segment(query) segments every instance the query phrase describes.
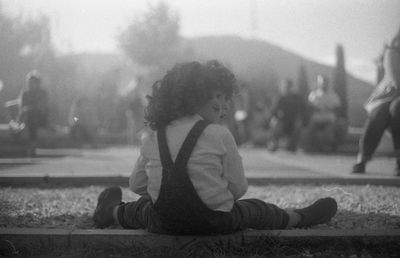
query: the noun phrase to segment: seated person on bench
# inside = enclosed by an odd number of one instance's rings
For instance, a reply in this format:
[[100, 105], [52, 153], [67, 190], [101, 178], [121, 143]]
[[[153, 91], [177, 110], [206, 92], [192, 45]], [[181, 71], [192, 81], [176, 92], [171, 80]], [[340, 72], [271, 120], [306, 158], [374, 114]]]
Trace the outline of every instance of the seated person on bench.
[[341, 105], [340, 100], [336, 92], [329, 87], [328, 79], [324, 76], [320, 75], [317, 78], [317, 89], [311, 91], [308, 97], [309, 104], [311, 108], [312, 112], [310, 121], [309, 128], [310, 139], [315, 139], [316, 134], [320, 132], [324, 132], [324, 136], [326, 141], [332, 143], [335, 141], [334, 137], [335, 133], [334, 130], [337, 119], [336, 112]]

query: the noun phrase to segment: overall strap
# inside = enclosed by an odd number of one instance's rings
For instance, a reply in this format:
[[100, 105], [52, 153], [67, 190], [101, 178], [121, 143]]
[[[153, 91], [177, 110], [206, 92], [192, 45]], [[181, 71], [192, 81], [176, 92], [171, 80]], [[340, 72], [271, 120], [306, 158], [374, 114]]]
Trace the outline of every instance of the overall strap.
[[175, 166], [178, 167], [182, 167], [186, 166], [188, 161], [195, 146], [199, 137], [207, 126], [209, 125], [209, 122], [208, 122], [204, 120], [200, 120], [196, 122], [196, 123], [192, 128], [188, 134], [181, 147], [175, 161]]
[[157, 131], [157, 137], [161, 162], [163, 168], [172, 168], [172, 167], [174, 164], [171, 157], [169, 149], [167, 144], [166, 135], [166, 126]]
[[161, 163], [163, 168], [170, 168], [175, 165], [176, 166], [185, 166], [190, 157], [190, 156], [199, 137], [203, 131], [209, 123], [204, 120], [198, 120], [189, 132], [182, 145], [180, 149], [176, 159], [174, 163], [171, 157], [166, 138], [166, 127], [161, 128], [157, 132], [157, 136], [159, 148]]

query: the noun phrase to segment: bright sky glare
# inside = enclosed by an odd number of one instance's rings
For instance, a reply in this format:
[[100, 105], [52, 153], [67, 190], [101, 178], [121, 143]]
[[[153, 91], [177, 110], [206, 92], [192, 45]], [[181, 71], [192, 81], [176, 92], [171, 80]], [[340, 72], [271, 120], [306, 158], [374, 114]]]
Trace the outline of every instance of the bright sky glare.
[[[181, 31], [183, 36], [190, 37], [233, 34], [248, 38], [259, 38], [280, 46], [301, 55], [323, 63], [332, 64], [334, 60], [334, 48], [337, 42], [344, 44], [347, 60], [347, 67], [350, 72], [366, 80], [374, 81], [375, 75], [373, 60], [379, 53], [384, 43], [389, 41], [400, 27], [400, 0], [394, 0], [208, 0], [166, 0], [173, 10], [177, 12], [181, 18]], [[159, 0], [11, 0], [0, 0], [5, 11], [11, 15], [21, 15], [27, 17], [35, 17], [41, 13], [50, 17], [54, 43], [61, 52], [70, 52], [95, 51], [107, 52], [118, 51], [115, 39], [119, 32], [125, 28], [132, 19], [141, 15], [146, 10], [148, 3], [155, 3]]]

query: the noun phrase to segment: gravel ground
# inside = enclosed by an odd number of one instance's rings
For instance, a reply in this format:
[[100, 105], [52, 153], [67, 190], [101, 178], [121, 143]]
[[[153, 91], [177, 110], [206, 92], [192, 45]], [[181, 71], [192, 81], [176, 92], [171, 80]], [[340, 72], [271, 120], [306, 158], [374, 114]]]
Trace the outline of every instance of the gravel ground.
[[[326, 229], [400, 229], [400, 188], [377, 186], [350, 186], [328, 185], [317, 186], [299, 185], [280, 186], [271, 185], [262, 187], [250, 186], [245, 198], [258, 198], [283, 208], [296, 208], [311, 204], [316, 198], [331, 196], [337, 200], [339, 207], [337, 215], [326, 225], [320, 225], [313, 228]], [[104, 188], [100, 186], [79, 188], [56, 188], [50, 189], [28, 188], [0, 188], [0, 227], [26, 227], [59, 228], [71, 229], [76, 228], [86, 229], [94, 227], [91, 217], [95, 207], [98, 195]], [[124, 187], [123, 192], [123, 201], [130, 201], [139, 197]]]

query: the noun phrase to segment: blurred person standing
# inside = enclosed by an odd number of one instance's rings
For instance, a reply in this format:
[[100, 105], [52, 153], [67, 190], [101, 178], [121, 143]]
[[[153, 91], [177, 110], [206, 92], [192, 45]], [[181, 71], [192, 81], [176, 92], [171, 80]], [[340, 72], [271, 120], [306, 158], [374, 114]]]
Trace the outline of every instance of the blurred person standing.
[[254, 108], [250, 109], [248, 123], [248, 130], [249, 138], [252, 144], [257, 147], [265, 147], [268, 142], [270, 135], [268, 131], [269, 127], [269, 123], [268, 119], [271, 115], [270, 110], [265, 102], [266, 101], [258, 101], [254, 103]]
[[316, 136], [322, 133], [324, 139], [320, 139], [330, 144], [331, 144], [332, 148], [335, 148], [335, 124], [337, 120], [337, 115], [336, 113], [341, 104], [339, 97], [335, 91], [330, 87], [327, 77], [322, 75], [318, 75], [317, 80], [317, 88], [311, 91], [308, 97], [309, 105], [311, 109], [311, 116], [309, 124], [308, 134], [309, 138], [309, 144], [312, 139], [316, 139]]
[[286, 79], [281, 82], [280, 89], [280, 96], [274, 105], [271, 111], [271, 115], [270, 124], [272, 132], [272, 136], [271, 143], [269, 147], [270, 151], [276, 151], [279, 147], [279, 139], [285, 136], [288, 139], [287, 150], [292, 151], [296, 151], [300, 132], [306, 115], [306, 104], [301, 96], [294, 89], [292, 80]]
[[30, 155], [35, 155], [35, 152], [38, 132], [38, 128], [47, 126], [48, 120], [48, 100], [47, 93], [45, 89], [41, 87], [41, 78], [39, 74], [35, 69], [27, 74], [26, 78], [26, 82], [27, 86], [23, 91], [21, 97], [21, 102], [20, 106], [18, 122], [23, 123], [27, 126], [29, 138], [30, 147], [29, 152]]
[[386, 129], [390, 129], [394, 146], [394, 152], [397, 164], [396, 171], [397, 176], [400, 176], [400, 29], [389, 46], [385, 46], [382, 56], [381, 62], [378, 66], [378, 82], [377, 86], [367, 101], [364, 106], [368, 113], [368, 117], [364, 127], [364, 131], [360, 139], [359, 146], [359, 151], [356, 163], [352, 169], [352, 173], [357, 173], [361, 174], [365, 173], [366, 165], [371, 159], [380, 141], [382, 136]]

